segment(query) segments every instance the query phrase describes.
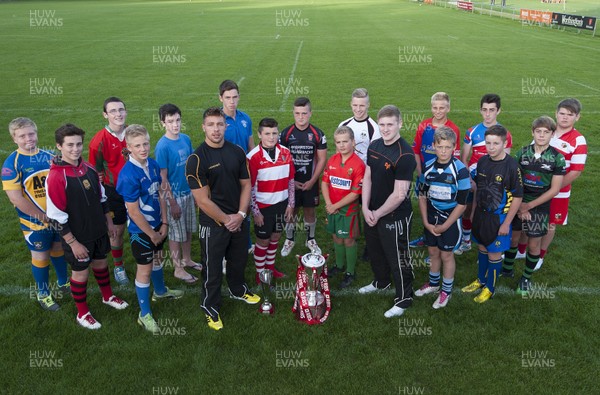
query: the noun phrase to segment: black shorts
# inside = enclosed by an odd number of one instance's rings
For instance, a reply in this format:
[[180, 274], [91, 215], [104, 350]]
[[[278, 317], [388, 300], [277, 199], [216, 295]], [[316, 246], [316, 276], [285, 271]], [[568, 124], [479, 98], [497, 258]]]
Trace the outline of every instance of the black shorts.
[[111, 214], [114, 225], [122, 225], [126, 223], [127, 217], [127, 213], [125, 203], [123, 197], [117, 193], [116, 188], [110, 186], [104, 185], [105, 191], [107, 198], [108, 207]]
[[[155, 245], [151, 240], [149, 236], [144, 233], [137, 233], [135, 234], [130, 234], [130, 239], [132, 254], [136, 262], [141, 265], [146, 265], [152, 263], [154, 256], [154, 252], [162, 250], [166, 238], [159, 245]], [[161, 225], [153, 229], [158, 232]]]
[[316, 182], [314, 186], [309, 190], [305, 191], [299, 190], [295, 190], [295, 207], [297, 208], [301, 207], [305, 207], [309, 208], [318, 206], [320, 201], [319, 186], [320, 182]]
[[548, 232], [549, 226], [549, 215], [550, 209], [549, 207], [541, 208], [539, 206], [530, 210], [531, 220], [527, 221], [523, 221], [516, 215], [511, 224], [513, 231], [520, 231], [525, 232], [528, 237], [535, 238], [545, 236]]
[[254, 225], [254, 231], [257, 238], [265, 240], [269, 239], [273, 233], [282, 233], [285, 229], [285, 211], [287, 207], [288, 201], [286, 200], [260, 211], [264, 218], [264, 222], [263, 226]]
[[92, 261], [106, 259], [111, 249], [108, 234], [105, 235], [93, 241], [80, 243], [87, 248], [90, 259], [84, 262], [79, 261], [74, 255], [70, 245], [68, 245], [63, 239], [62, 245], [63, 247], [65, 260], [69, 263], [73, 271], [82, 271], [87, 269]]
[[[460, 244], [462, 237], [462, 218], [459, 218], [456, 222], [449, 227], [446, 231], [439, 236], [435, 236], [424, 227], [424, 243], [429, 247], [436, 247], [441, 251], [452, 251]], [[428, 223], [436, 225], [434, 224], [443, 225], [450, 213], [447, 213], [443, 215], [437, 212], [432, 212], [432, 210], [428, 210]]]

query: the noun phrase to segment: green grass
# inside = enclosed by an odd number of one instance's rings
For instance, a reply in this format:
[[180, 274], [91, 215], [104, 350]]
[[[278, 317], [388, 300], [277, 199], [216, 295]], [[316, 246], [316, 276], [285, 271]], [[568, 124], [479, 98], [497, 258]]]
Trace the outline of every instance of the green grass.
[[[560, 229], [542, 270], [533, 279], [550, 290], [535, 300], [523, 300], [512, 293], [517, 280], [501, 280], [498, 295], [484, 306], [475, 305], [470, 296], [456, 292], [446, 310], [432, 311], [433, 298], [418, 299], [401, 320], [385, 320], [382, 313], [391, 306], [393, 294], [358, 296], [355, 289], [371, 280], [370, 265], [359, 261], [357, 287], [345, 292], [335, 291], [340, 279], [333, 280], [332, 312], [325, 326], [309, 327], [296, 322], [291, 312], [290, 291], [276, 293], [276, 314], [272, 318], [260, 316], [256, 308], [224, 298], [222, 312], [225, 328], [217, 334], [207, 328], [199, 307], [199, 286], [187, 286], [183, 300], [152, 305], [166, 332], [163, 336], [149, 336], [134, 322], [138, 309], [133, 287], [114, 288], [133, 306], [120, 313], [101, 304], [95, 282], [90, 280], [89, 306], [103, 326], [99, 332], [84, 331], [74, 321], [75, 307], [70, 297], [60, 301], [62, 310], [53, 314], [41, 312], [29, 295], [31, 280], [28, 252], [24, 248], [15, 213], [4, 193], [0, 195], [0, 213], [3, 223], [0, 236], [0, 335], [5, 344], [0, 392], [45, 394], [56, 393], [272, 393], [293, 394], [314, 392], [335, 393], [525, 393], [547, 391], [558, 393], [593, 393], [598, 386], [597, 326], [595, 318], [600, 314], [597, 279], [598, 167], [597, 130], [600, 101], [597, 66], [600, 61], [600, 40], [590, 35], [522, 25], [517, 22], [402, 1], [308, 1], [304, 2], [206, 1], [0, 2], [0, 80], [0, 126], [19, 116], [29, 116], [39, 124], [41, 146], [53, 147], [53, 130], [69, 121], [88, 131], [87, 140], [104, 125], [101, 110], [103, 99], [116, 94], [128, 104], [128, 122], [146, 124], [155, 143], [161, 134], [154, 114], [162, 103], [174, 102], [183, 109], [183, 120], [195, 146], [204, 140], [199, 128], [203, 108], [218, 104], [217, 86], [226, 77], [241, 82], [241, 108], [255, 120], [272, 115], [284, 126], [292, 122], [291, 105], [295, 95], [286, 98], [277, 93], [278, 79], [289, 78], [301, 45], [293, 78], [313, 102], [313, 122], [331, 136], [338, 123], [351, 115], [348, 101], [352, 90], [362, 85], [370, 90], [373, 116], [382, 105], [394, 102], [404, 112], [403, 136], [411, 143], [418, 123], [430, 115], [429, 97], [441, 89], [452, 95], [451, 118], [462, 130], [481, 121], [478, 109], [481, 94], [497, 91], [504, 99], [499, 120], [512, 131], [516, 148], [530, 142], [530, 121], [542, 114], [552, 115], [559, 100], [574, 95], [584, 103], [578, 127], [586, 136], [590, 152], [585, 173], [575, 182], [569, 226]], [[470, 282], [477, 272], [474, 251], [457, 258], [456, 289]], [[31, 10], [52, 10], [63, 26], [41, 28], [29, 27]], [[61, 94], [30, 95], [31, 79], [53, 78]], [[277, 26], [276, 12], [300, 12], [308, 26]], [[153, 47], [170, 48], [182, 56], [174, 63], [153, 63]], [[427, 279], [423, 250], [415, 250], [415, 287]], [[0, 161], [15, 148], [6, 130], [0, 136]], [[289, 257], [277, 263], [290, 275], [283, 286], [292, 286], [295, 262]], [[566, 6], [598, 13], [597, 2], [572, 2]], [[400, 62], [400, 53], [418, 52], [430, 61]], [[509, 1], [509, 5], [541, 9], [552, 6], [533, 1]], [[331, 251], [331, 241], [320, 226], [317, 238], [325, 251]], [[167, 285], [180, 288], [167, 264]], [[49, 370], [30, 366], [34, 363], [60, 364]], [[128, 246], [124, 254], [129, 269], [133, 266]], [[253, 279], [252, 260], [248, 260], [247, 279]], [[421, 233], [418, 217], [411, 232]], [[523, 368], [528, 363], [553, 366]], [[548, 353], [531, 359], [528, 352]], [[194, 255], [198, 258], [199, 246], [194, 241]], [[539, 88], [528, 95], [527, 88]]]

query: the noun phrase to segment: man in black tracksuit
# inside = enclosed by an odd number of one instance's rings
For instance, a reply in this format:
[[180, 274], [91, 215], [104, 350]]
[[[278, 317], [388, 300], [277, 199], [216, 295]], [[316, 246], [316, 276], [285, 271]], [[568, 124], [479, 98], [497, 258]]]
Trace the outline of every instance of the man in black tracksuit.
[[248, 223], [245, 219], [249, 207], [251, 192], [251, 182], [245, 153], [240, 147], [224, 140], [226, 124], [224, 115], [221, 109], [213, 107], [204, 111], [202, 127], [205, 133], [205, 140], [186, 161], [186, 178], [200, 211], [199, 221], [202, 262], [205, 268], [201, 306], [205, 313], [209, 328], [219, 330], [224, 327], [219, 314], [221, 304], [222, 262], [225, 257], [227, 263], [226, 277], [231, 298], [242, 300], [249, 304], [257, 304], [261, 298], [251, 293], [244, 279], [248, 250]]
[[371, 265], [375, 278], [373, 282], [359, 289], [359, 293], [365, 294], [388, 288], [390, 284], [390, 274], [394, 281], [396, 292], [393, 307], [384, 313], [386, 318], [402, 315], [412, 303], [413, 295], [412, 283], [414, 278], [408, 245], [413, 212], [410, 200], [410, 192], [416, 161], [410, 145], [399, 135], [402, 124], [401, 114], [397, 106], [387, 105], [378, 112], [378, 123], [382, 138], [374, 141], [369, 146], [366, 171], [363, 180], [362, 209], [365, 220], [365, 237], [371, 260]]

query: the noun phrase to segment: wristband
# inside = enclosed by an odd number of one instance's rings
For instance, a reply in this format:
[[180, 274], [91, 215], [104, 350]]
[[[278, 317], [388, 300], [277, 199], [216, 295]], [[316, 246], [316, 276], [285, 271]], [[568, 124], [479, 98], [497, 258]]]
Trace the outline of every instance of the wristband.
[[74, 236], [73, 238], [65, 242], [68, 244], [69, 245], [70, 245], [74, 243], [76, 239]]
[[162, 225], [164, 225], [168, 227], [170, 225], [168, 223], [162, 222]]
[[247, 214], [244, 212], [240, 210], [237, 214], [241, 215], [243, 219], [246, 219]]

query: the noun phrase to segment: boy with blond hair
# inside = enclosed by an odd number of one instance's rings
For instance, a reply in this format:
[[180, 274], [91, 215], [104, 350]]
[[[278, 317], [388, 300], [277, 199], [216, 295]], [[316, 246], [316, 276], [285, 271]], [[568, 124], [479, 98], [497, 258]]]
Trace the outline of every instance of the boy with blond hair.
[[[445, 307], [451, 297], [454, 279], [455, 267], [455, 260], [453, 251], [459, 244], [462, 238], [461, 217], [465, 209], [467, 198], [470, 188], [470, 179], [468, 171], [462, 162], [454, 156], [455, 151], [456, 137], [455, 131], [446, 126], [439, 126], [434, 133], [433, 147], [437, 157], [427, 162], [420, 179], [419, 200], [419, 205], [424, 226], [424, 235], [430, 258], [429, 281], [416, 291], [414, 295], [418, 297], [439, 291], [439, 295], [432, 307], [436, 309]], [[440, 292], [440, 270], [443, 264], [443, 280]]]
[[[455, 144], [455, 148], [452, 153], [454, 157], [460, 158], [460, 130], [447, 116], [450, 110], [450, 99], [448, 94], [444, 92], [437, 92], [431, 96], [431, 105], [432, 117], [421, 122], [418, 127], [412, 147], [415, 153], [415, 158], [417, 162], [417, 181], [422, 173], [426, 163], [436, 158], [436, 153], [434, 147], [434, 134], [436, 129], [441, 126], [449, 127], [456, 134]], [[423, 235], [419, 238], [411, 241], [410, 246], [415, 247], [425, 246]]]
[[333, 277], [338, 273], [343, 271], [343, 267], [346, 266], [345, 274], [339, 288], [347, 288], [352, 284], [355, 278], [355, 269], [357, 258], [357, 247], [356, 240], [359, 235], [359, 215], [360, 209], [358, 203], [361, 194], [362, 182], [365, 170], [365, 164], [354, 151], [354, 132], [349, 126], [340, 126], [334, 133], [334, 140], [337, 151], [327, 162], [322, 179], [321, 190], [326, 204], [325, 208], [327, 213], [327, 232], [332, 234], [336, 258], [336, 264], [329, 273], [329, 277]]
[[[165, 286], [162, 264], [159, 253], [162, 249], [168, 233], [167, 210], [159, 163], [150, 157], [150, 138], [146, 129], [141, 125], [134, 124], [127, 127], [124, 132], [128, 149], [130, 153], [128, 162], [124, 165], [120, 173], [116, 190], [123, 198], [127, 207], [128, 225], [132, 254], [137, 263], [137, 270], [135, 280], [135, 287], [140, 309], [138, 322], [144, 329], [153, 333], [159, 332], [159, 328], [152, 314], [150, 306], [150, 300], [155, 301], [161, 299], [177, 299], [183, 297], [183, 290], [172, 290]], [[150, 283], [151, 279], [154, 286], [154, 291], [150, 299]]]
[[67, 269], [59, 234], [56, 229], [49, 226], [49, 219], [46, 214], [46, 191], [45, 180], [48, 176], [53, 153], [37, 148], [38, 139], [37, 126], [31, 119], [21, 117], [10, 121], [8, 128], [11, 136], [18, 148], [6, 158], [2, 168], [2, 180], [3, 188], [18, 214], [21, 228], [27, 246], [31, 254], [31, 268], [36, 286], [38, 303], [45, 310], [54, 311], [58, 310], [59, 306], [52, 297], [49, 281], [49, 267], [51, 262], [55, 269], [58, 280], [59, 291], [70, 292], [70, 287], [67, 275]]

